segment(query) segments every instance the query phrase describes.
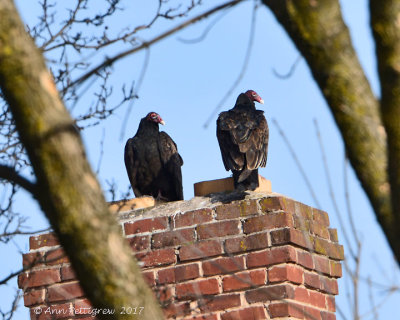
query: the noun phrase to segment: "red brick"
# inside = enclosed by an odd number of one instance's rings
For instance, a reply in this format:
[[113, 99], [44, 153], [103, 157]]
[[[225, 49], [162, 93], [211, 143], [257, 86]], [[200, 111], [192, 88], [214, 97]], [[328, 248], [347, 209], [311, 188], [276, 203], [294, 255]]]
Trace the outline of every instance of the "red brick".
[[151, 232], [155, 230], [162, 230], [167, 229], [168, 225], [168, 217], [157, 217], [155, 218], [145, 219], [139, 220], [132, 222], [127, 222], [124, 224], [125, 234], [127, 235], [147, 232]]
[[295, 210], [294, 206], [295, 204], [296, 203], [292, 200], [284, 197], [267, 197], [269, 198], [264, 198], [260, 200], [260, 205], [263, 212], [284, 211], [289, 213], [294, 214]]
[[174, 263], [176, 262], [176, 258], [175, 251], [173, 248], [168, 248], [166, 249], [154, 250], [149, 252], [141, 253], [136, 254], [136, 258], [142, 263], [140, 265], [143, 267], [147, 267], [165, 265], [169, 264]]
[[241, 230], [239, 229], [240, 221], [238, 220], [232, 220], [228, 221], [221, 221], [213, 223], [203, 224], [198, 226], [197, 229], [198, 239], [207, 239], [217, 237], [226, 237], [224, 236], [239, 234]]
[[269, 247], [268, 235], [267, 231], [264, 233], [260, 233], [254, 234], [247, 236], [238, 237], [225, 240], [225, 251], [228, 253], [234, 253], [248, 251], [265, 248]]
[[183, 265], [166, 269], [160, 270], [158, 272], [158, 283], [162, 284], [169, 283], [181, 282], [182, 281], [194, 279], [200, 276], [199, 269], [199, 265], [195, 263], [193, 264]]
[[271, 317], [272, 318], [289, 317], [293, 317], [301, 319], [310, 319], [304, 317], [304, 306], [290, 302], [285, 302], [287, 301], [283, 302], [279, 302], [271, 304], [268, 307], [269, 313]]
[[143, 277], [148, 285], [150, 286], [154, 286], [156, 284], [155, 281], [155, 276], [154, 271], [145, 271], [147, 272], [142, 272]]
[[206, 240], [204, 241], [198, 242], [192, 245], [186, 245], [181, 247], [179, 251], [179, 257], [181, 261], [185, 261], [189, 260], [215, 256], [223, 253], [222, 246], [221, 242], [216, 240]]
[[305, 272], [304, 275], [304, 282], [305, 286], [310, 287], [315, 289], [319, 289], [321, 288], [321, 284], [319, 275], [315, 273]]
[[304, 315], [305, 319], [320, 320], [321, 320], [321, 311], [312, 307], [308, 306], [304, 306]]
[[219, 294], [219, 285], [217, 279], [213, 278], [212, 279], [200, 280], [193, 281], [189, 283], [177, 284], [176, 287], [176, 296], [178, 300], [182, 300], [193, 299], [200, 296], [206, 295]]
[[279, 229], [271, 232], [271, 237], [272, 245], [279, 245], [283, 244], [292, 243], [307, 249], [313, 249], [314, 245], [314, 237], [310, 236], [307, 232], [305, 232], [295, 229]]
[[334, 296], [326, 295], [326, 300], [327, 310], [331, 312], [335, 312], [336, 310], [335, 302], [335, 298]]
[[216, 314], [207, 314], [209, 315], [192, 316], [183, 319], [186, 320], [219, 320], [218, 315]]
[[202, 265], [204, 276], [214, 275], [219, 274], [223, 274], [237, 271], [245, 269], [244, 262], [244, 256], [239, 257], [227, 257], [219, 258], [202, 262]]
[[74, 311], [75, 315], [86, 315], [91, 314], [92, 310], [92, 306], [89, 300], [87, 299], [83, 299], [81, 300], [75, 300], [74, 303]]
[[325, 309], [326, 307], [326, 298], [325, 294], [313, 290], [309, 290], [310, 302], [310, 304], [321, 309]]
[[303, 278], [304, 270], [300, 267], [293, 265], [289, 264], [281, 266], [282, 265], [271, 267], [268, 271], [268, 281], [272, 283], [276, 282], [280, 282], [289, 281], [295, 283], [300, 284], [303, 282]]
[[65, 266], [60, 269], [61, 271], [61, 280], [64, 281], [73, 280], [77, 280], [76, 274], [75, 273], [72, 268], [72, 266]]
[[199, 305], [200, 309], [203, 313], [216, 311], [234, 307], [240, 306], [241, 302], [240, 301], [240, 295], [238, 294], [230, 294], [226, 295], [223, 295], [213, 296], [199, 300]]
[[313, 208], [312, 211], [313, 217], [313, 221], [323, 226], [329, 227], [329, 218], [328, 214], [324, 211]]
[[277, 228], [293, 227], [293, 222], [292, 215], [284, 212], [280, 212], [278, 213], [271, 213], [260, 216], [253, 217], [246, 220], [243, 225], [243, 229], [245, 234]]
[[23, 267], [26, 269], [30, 268], [35, 267], [43, 266], [44, 260], [44, 253], [40, 251], [36, 252], [35, 252], [24, 254], [22, 255], [23, 259]]
[[172, 223], [174, 228], [178, 228], [186, 226], [190, 226], [203, 223], [208, 222], [212, 220], [212, 209], [206, 208], [202, 209], [200, 209], [179, 214], [173, 217]]
[[71, 283], [65, 283], [59, 284], [49, 287], [48, 288], [48, 296], [47, 298], [49, 302], [52, 302], [68, 300], [81, 297], [84, 295], [83, 291], [78, 282], [75, 282]]
[[310, 299], [309, 290], [303, 287], [296, 287], [294, 293], [294, 299], [296, 302], [305, 303], [307, 304], [310, 303]]
[[37, 249], [44, 247], [50, 247], [54, 246], [59, 245], [59, 242], [57, 238], [54, 233], [48, 233], [39, 235], [33, 236], [32, 235], [29, 239], [30, 246], [30, 250], [34, 250]]
[[57, 248], [57, 249], [47, 252], [45, 256], [46, 264], [49, 265], [58, 265], [66, 263], [69, 263], [68, 257], [67, 256], [62, 248]]
[[249, 201], [244, 201], [229, 203], [231, 204], [226, 204], [216, 207], [216, 219], [218, 220], [231, 219], [250, 215], [258, 213], [257, 202], [256, 200], [247, 200]]
[[40, 270], [22, 273], [18, 276], [18, 285], [21, 289], [34, 287], [48, 285], [56, 283], [61, 281], [59, 269], [43, 269], [45, 270]]
[[171, 303], [173, 299], [174, 295], [174, 288], [169, 286], [158, 286], [155, 292], [156, 299], [163, 305], [165, 305]]
[[67, 318], [74, 315], [73, 309], [71, 303], [65, 303], [63, 304], [51, 305], [49, 310], [45, 309], [44, 314], [48, 313], [47, 316], [52, 315], [52, 318], [50, 319], [56, 319]]
[[195, 233], [194, 228], [184, 229], [164, 232], [158, 233], [152, 235], [152, 248], [162, 248], [184, 244], [189, 242], [193, 242], [195, 239]]
[[311, 232], [316, 235], [322, 238], [329, 240], [330, 236], [328, 229], [326, 226], [323, 226], [316, 223], [312, 223], [311, 226]]
[[184, 302], [182, 303], [175, 303], [169, 304], [165, 307], [163, 309], [164, 314], [166, 318], [179, 317], [187, 315], [191, 313], [191, 309], [190, 304], [189, 302]]
[[141, 251], [146, 250], [150, 248], [150, 236], [148, 235], [142, 235], [138, 236], [135, 236], [127, 239], [130, 246], [134, 251]]
[[328, 275], [330, 275], [330, 260], [327, 258], [323, 256], [317, 255], [313, 255], [314, 265], [314, 269], [319, 272]]
[[336, 317], [334, 313], [327, 312], [323, 311], [321, 311], [321, 320], [336, 320]]
[[294, 228], [304, 231], [310, 232], [311, 227], [311, 223], [310, 220], [304, 219], [304, 218], [300, 216], [294, 215], [293, 218], [293, 224]]
[[287, 284], [279, 284], [281, 285], [276, 285], [249, 290], [245, 294], [246, 300], [250, 303], [260, 302], [264, 302], [274, 300], [293, 299], [294, 295], [294, 291], [293, 287]]
[[222, 281], [223, 285], [223, 291], [228, 292], [248, 288], [259, 286], [265, 284], [266, 280], [266, 269], [256, 270], [243, 272], [234, 274], [223, 277]]
[[265, 309], [261, 306], [254, 306], [256, 307], [251, 307], [233, 311], [228, 312], [221, 314], [221, 320], [263, 320], [268, 318], [265, 314]]
[[330, 279], [326, 277], [321, 276], [320, 278], [321, 284], [321, 290], [327, 293], [335, 295], [338, 295], [338, 287], [337, 280], [335, 279]]
[[312, 210], [313, 208], [304, 204], [299, 202], [295, 202], [294, 205], [295, 209], [295, 213], [296, 215], [301, 217], [306, 220], [312, 220]]
[[24, 305], [27, 307], [44, 303], [45, 297], [45, 289], [40, 289], [36, 290], [32, 290], [24, 293]]
[[302, 266], [309, 269], [313, 269], [314, 267], [314, 255], [309, 252], [301, 250], [297, 250], [297, 263]]
[[296, 249], [291, 246], [280, 246], [282, 247], [277, 247], [266, 250], [260, 252], [250, 253], [247, 256], [247, 267], [250, 268], [264, 266], [268, 266], [281, 263], [288, 262], [296, 262]]
[[333, 259], [340, 260], [344, 260], [344, 250], [343, 246], [335, 243], [330, 243], [329, 246], [329, 257], [331, 257]]

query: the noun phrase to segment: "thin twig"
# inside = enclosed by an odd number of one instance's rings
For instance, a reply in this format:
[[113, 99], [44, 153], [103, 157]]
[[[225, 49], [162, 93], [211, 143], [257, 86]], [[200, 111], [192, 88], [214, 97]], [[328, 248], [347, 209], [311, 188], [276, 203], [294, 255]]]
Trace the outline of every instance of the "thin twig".
[[273, 72], [276, 77], [280, 79], [285, 80], [291, 77], [294, 73], [298, 64], [301, 60], [302, 56], [300, 53], [294, 62], [291, 66], [289, 70], [286, 74], [281, 74], [276, 71], [274, 67], [272, 70]]

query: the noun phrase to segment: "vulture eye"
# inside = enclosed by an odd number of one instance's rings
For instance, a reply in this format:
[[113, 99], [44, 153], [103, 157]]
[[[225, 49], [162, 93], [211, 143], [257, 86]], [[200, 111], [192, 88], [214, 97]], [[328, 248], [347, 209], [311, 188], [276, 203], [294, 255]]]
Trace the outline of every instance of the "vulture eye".
[[254, 92], [251, 94], [254, 96], [258, 95]]
[[157, 117], [157, 115], [156, 114], [152, 114], [151, 117], [152, 119], [156, 119]]

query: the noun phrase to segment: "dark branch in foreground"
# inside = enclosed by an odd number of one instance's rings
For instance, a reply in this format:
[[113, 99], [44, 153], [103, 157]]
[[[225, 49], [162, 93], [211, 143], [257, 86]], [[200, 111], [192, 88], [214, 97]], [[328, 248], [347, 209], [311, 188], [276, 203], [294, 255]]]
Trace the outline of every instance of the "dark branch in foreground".
[[15, 169], [9, 166], [4, 165], [0, 165], [0, 179], [2, 179], [7, 180], [16, 184], [20, 186], [30, 193], [35, 197], [37, 196], [37, 187], [35, 183], [33, 183], [24, 177], [19, 174]]

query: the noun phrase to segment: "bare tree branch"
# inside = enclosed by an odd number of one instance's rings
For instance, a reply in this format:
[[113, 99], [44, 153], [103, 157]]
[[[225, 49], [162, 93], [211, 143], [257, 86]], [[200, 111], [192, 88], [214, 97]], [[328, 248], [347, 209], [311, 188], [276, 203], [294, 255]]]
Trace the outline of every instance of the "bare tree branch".
[[36, 198], [37, 198], [37, 191], [38, 193], [37, 187], [35, 183], [33, 183], [24, 177], [22, 176], [12, 167], [4, 165], [0, 165], [0, 179], [4, 179], [16, 184], [20, 186], [30, 193]]

